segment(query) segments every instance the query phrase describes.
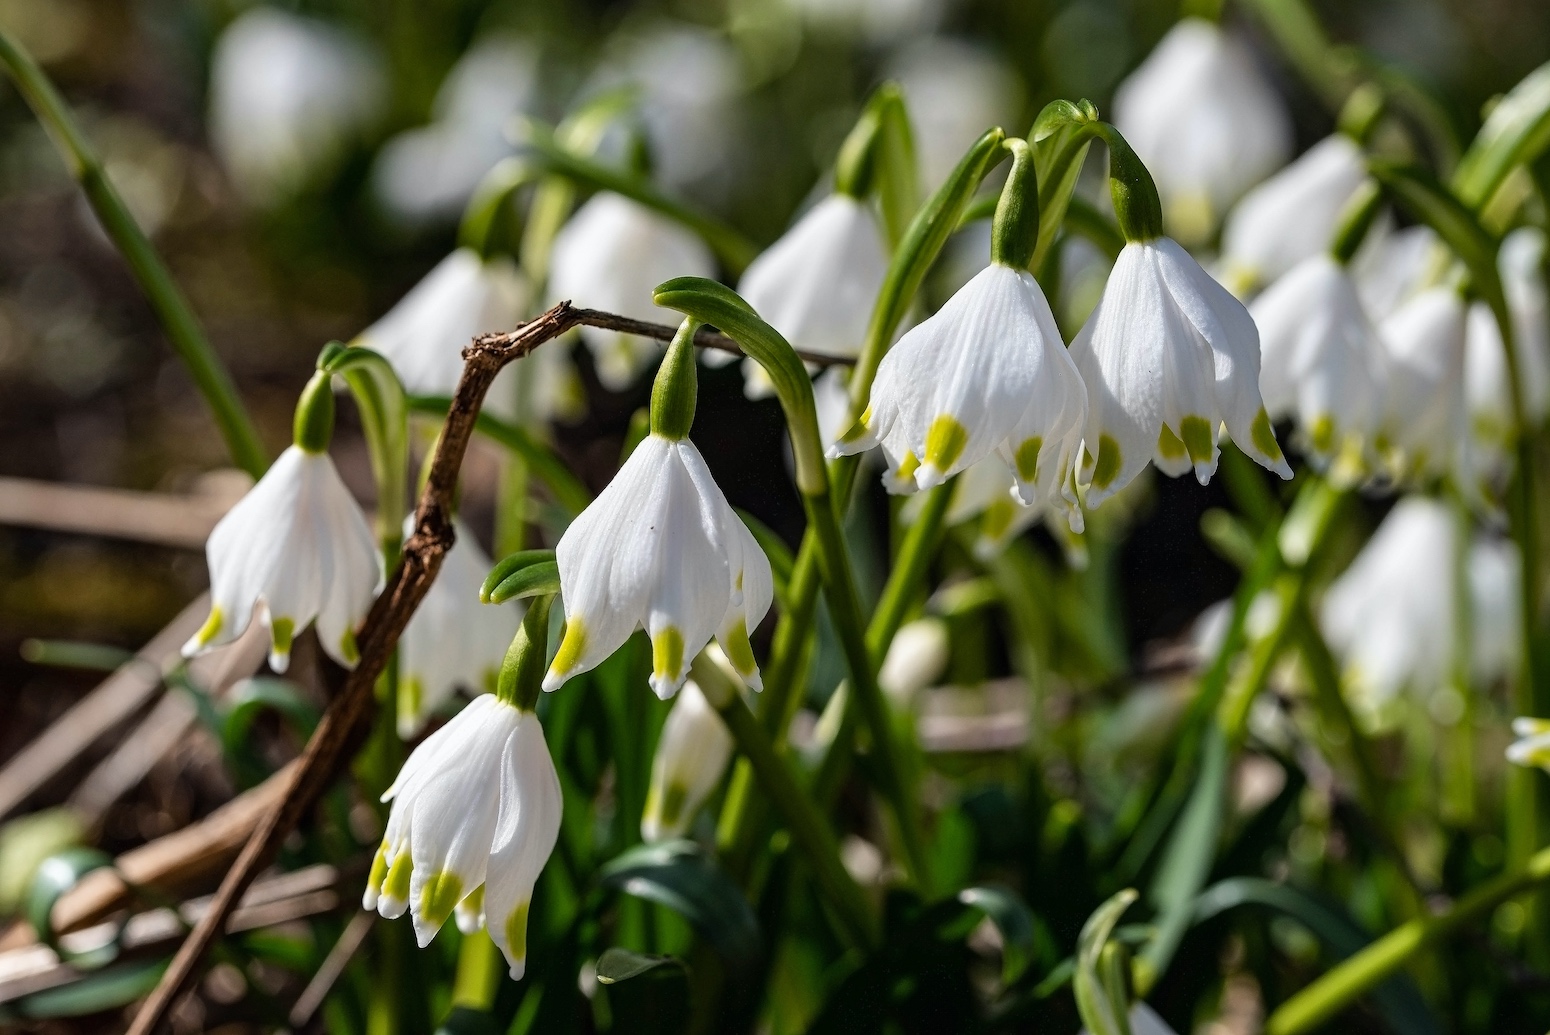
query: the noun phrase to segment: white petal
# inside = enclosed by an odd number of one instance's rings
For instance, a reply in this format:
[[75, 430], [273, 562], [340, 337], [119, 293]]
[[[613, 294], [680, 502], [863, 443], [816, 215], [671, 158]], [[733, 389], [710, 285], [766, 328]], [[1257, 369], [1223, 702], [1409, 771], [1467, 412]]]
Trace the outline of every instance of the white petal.
[[654, 754], [651, 781], [641, 822], [642, 839], [654, 842], [683, 836], [693, 819], [719, 782], [731, 757], [733, 739], [718, 713], [710, 705], [693, 680], [685, 682], [665, 722]]
[[503, 793], [492, 854], [489, 860], [485, 890], [485, 909], [489, 934], [506, 957], [513, 979], [520, 979], [525, 971], [527, 912], [535, 883], [557, 840], [561, 821], [562, 799], [559, 781], [537, 717], [526, 712], [510, 740], [501, 763], [500, 786], [514, 793]]

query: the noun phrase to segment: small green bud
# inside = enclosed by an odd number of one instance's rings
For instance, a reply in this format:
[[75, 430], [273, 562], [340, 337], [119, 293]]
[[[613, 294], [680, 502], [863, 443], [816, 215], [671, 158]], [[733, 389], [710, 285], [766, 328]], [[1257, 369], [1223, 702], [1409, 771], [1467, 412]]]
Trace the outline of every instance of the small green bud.
[[669, 439], [680, 440], [688, 437], [694, 418], [697, 400], [697, 373], [694, 337], [701, 324], [692, 318], [685, 318], [669, 347], [654, 381], [651, 402], [651, 432]]

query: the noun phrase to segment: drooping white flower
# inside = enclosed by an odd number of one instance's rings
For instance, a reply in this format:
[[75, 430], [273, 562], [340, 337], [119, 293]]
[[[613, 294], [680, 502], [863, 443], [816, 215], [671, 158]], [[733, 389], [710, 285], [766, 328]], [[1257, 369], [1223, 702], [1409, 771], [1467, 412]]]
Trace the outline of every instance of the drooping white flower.
[[1423, 291], [1406, 302], [1377, 327], [1383, 345], [1388, 383], [1384, 435], [1393, 454], [1390, 462], [1399, 478], [1468, 472], [1469, 462], [1464, 381], [1466, 309], [1456, 289], [1440, 287]]
[[[1546, 288], [1539, 272], [1545, 238], [1539, 229], [1524, 227], [1511, 233], [1502, 243], [1499, 262], [1520, 369], [1526, 416], [1537, 424], [1550, 410], [1550, 320], [1547, 316]], [[1465, 375], [1471, 427], [1478, 452], [1497, 455], [1509, 444], [1514, 422], [1507, 357], [1495, 318], [1484, 302], [1470, 305], [1466, 328]]]
[[[1407, 687], [1425, 701], [1447, 683], [1453, 660], [1458, 600], [1455, 575], [1458, 522], [1449, 507], [1434, 500], [1412, 495], [1399, 501], [1348, 569], [1332, 584], [1321, 606], [1321, 625], [1331, 647], [1343, 661], [1345, 682], [1360, 703], [1377, 709]], [[1511, 542], [1479, 536], [1471, 543], [1467, 560], [1471, 635], [1469, 669], [1477, 683], [1488, 683], [1508, 672], [1516, 655], [1517, 550]]]
[[912, 620], [899, 628], [889, 646], [878, 674], [878, 685], [890, 698], [896, 707], [907, 708], [917, 693], [935, 684], [946, 671], [949, 658], [949, 641], [947, 625], [941, 619], [929, 616]]
[[765, 553], [725, 499], [692, 441], [652, 433], [638, 445], [609, 485], [568, 528], [556, 548], [566, 619], [565, 634], [542, 686], [548, 691], [605, 660], [638, 628], [644, 627], [653, 644], [652, 689], [663, 699], [671, 697], [683, 683], [691, 661], [715, 636], [742, 678], [757, 690], [762, 685], [747, 634], [763, 619], [773, 599], [773, 577]]
[[829, 450], [834, 456], [882, 445], [889, 464], [892, 492], [933, 487], [996, 451], [1011, 469], [1022, 502], [1062, 508], [1076, 530], [1083, 522], [1070, 477], [1087, 413], [1083, 381], [1062, 342], [1047, 301], [1032, 274], [993, 262], [961, 289], [936, 314], [907, 332], [882, 360], [874, 383], [870, 405], [859, 423]]
[[354, 632], [369, 608], [382, 578], [381, 558], [370, 527], [327, 454], [292, 446], [286, 449], [253, 488], [218, 523], [208, 538], [206, 550], [211, 580], [212, 609], [206, 624], [182, 647], [185, 657], [233, 641], [247, 628], [256, 608], [271, 634], [270, 666], [279, 673], [287, 667], [293, 637], [316, 619], [321, 647], [340, 664], [352, 668], [358, 658]]
[[944, 182], [971, 145], [988, 127], [1008, 125], [1019, 116], [1025, 90], [1017, 70], [991, 51], [957, 38], [929, 37], [907, 46], [888, 66], [887, 77], [898, 82], [905, 97], [920, 169], [920, 188], [931, 192]]
[[1192, 242], [1206, 238], [1227, 208], [1246, 190], [1283, 165], [1292, 150], [1292, 129], [1285, 104], [1265, 79], [1247, 50], [1213, 23], [1189, 17], [1178, 22], [1134, 72], [1115, 90], [1114, 123], [1151, 172], [1164, 205], [1164, 215], [1174, 234]]
[[393, 804], [384, 836], [372, 866], [362, 905], [392, 919], [410, 910], [419, 946], [426, 946], [455, 910], [460, 929], [470, 933], [486, 922], [490, 935], [506, 957], [514, 980], [525, 972], [528, 907], [536, 881], [557, 840], [563, 807], [559, 780], [537, 716], [489, 695], [480, 696], [415, 749], [382, 799]]
[[1348, 270], [1325, 252], [1303, 260], [1256, 299], [1250, 310], [1261, 337], [1260, 385], [1266, 409], [1272, 420], [1295, 416], [1308, 454], [1341, 482], [1360, 480], [1370, 473], [1373, 452], [1385, 413], [1384, 351], [1365, 313]]
[[[473, 694], [494, 690], [503, 659], [520, 623], [521, 613], [517, 606], [480, 603], [480, 587], [492, 564], [466, 526], [455, 520], [455, 544], [444, 558], [440, 572], [402, 634], [399, 653], [400, 690], [397, 726], [401, 738], [410, 739], [419, 733], [428, 718], [460, 687]], [[406, 535], [413, 530], [413, 516], [406, 520]]]
[[[715, 259], [700, 238], [671, 220], [634, 201], [609, 192], [599, 192], [581, 206], [555, 238], [551, 255], [550, 294], [553, 301], [568, 299], [577, 305], [642, 320], [676, 324], [680, 315], [654, 305], [653, 290], [660, 283], [678, 276], [714, 277]], [[623, 390], [663, 349], [652, 340], [595, 327], [582, 327], [579, 333], [596, 358], [599, 378], [609, 390]]]
[[399, 132], [380, 149], [372, 169], [372, 188], [387, 209], [401, 220], [412, 222], [455, 217], [463, 208], [486, 172], [515, 149], [504, 133], [511, 115], [530, 109], [538, 86], [539, 54], [530, 43], [513, 37], [496, 36], [479, 40], [466, 51], [443, 80], [433, 104], [434, 121]]
[[1531, 717], [1516, 717], [1512, 723], [1512, 731], [1518, 739], [1507, 748], [1506, 757], [1513, 764], [1550, 770], [1550, 720]]
[[674, 701], [659, 738], [654, 756], [650, 783], [641, 822], [641, 837], [648, 843], [682, 837], [719, 782], [731, 757], [733, 739], [724, 722], [693, 680], [687, 680]]
[[1344, 207], [1365, 179], [1366, 169], [1361, 148], [1345, 134], [1335, 134], [1319, 142], [1286, 168], [1249, 191], [1231, 211], [1223, 232], [1223, 264], [1229, 285], [1251, 289], [1272, 282], [1303, 261], [1319, 254], [1329, 248]]
[[1421, 291], [1438, 283], [1452, 261], [1451, 254], [1430, 227], [1419, 225], [1392, 232], [1374, 228], [1372, 234], [1376, 239], [1367, 241], [1352, 259], [1352, 270], [1364, 308], [1374, 322], [1381, 322]]
[[1202, 484], [1215, 472], [1220, 426], [1237, 446], [1263, 466], [1287, 478], [1291, 477], [1259, 393], [1259, 334], [1247, 310], [1170, 237], [1128, 243], [1116, 261], [1102, 299], [1070, 347], [1089, 394], [1081, 473], [1091, 508], [1126, 486], [1151, 460], [1166, 474], [1177, 477], [1192, 468]]
[[869, 44], [882, 44], [909, 37], [915, 37], [932, 28], [939, 22], [946, 6], [944, 0], [784, 0], [784, 4], [820, 33], [858, 37]]
[[[817, 204], [748, 266], [740, 281], [739, 292], [761, 317], [799, 350], [819, 355], [851, 359], [860, 353], [874, 302], [886, 275], [889, 261], [880, 226], [866, 202], [837, 192]], [[745, 358], [743, 366], [748, 397], [760, 398], [774, 393], [767, 376], [756, 361]]]
[[284, 198], [340, 161], [348, 145], [374, 121], [382, 106], [386, 86], [377, 58], [357, 39], [332, 25], [267, 6], [254, 6], [225, 28], [212, 53], [209, 116], [211, 143], [240, 193], [251, 202], [266, 206]]
[[[1144, 1001], [1137, 1001], [1131, 1006], [1128, 1018], [1128, 1023], [1132, 1035], [1176, 1035], [1173, 1029]], [[1090, 1035], [1085, 1027], [1080, 1035]]]

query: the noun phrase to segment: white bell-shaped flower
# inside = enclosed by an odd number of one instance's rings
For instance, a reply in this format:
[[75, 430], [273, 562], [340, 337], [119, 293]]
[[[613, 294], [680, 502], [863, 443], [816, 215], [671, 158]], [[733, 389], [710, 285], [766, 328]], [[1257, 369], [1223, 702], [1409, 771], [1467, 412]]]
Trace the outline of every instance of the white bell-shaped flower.
[[[462, 352], [478, 334], [509, 331], [523, 319], [531, 294], [528, 283], [508, 257], [485, 260], [467, 247], [454, 250], [419, 282], [396, 305], [358, 336], [353, 344], [373, 349], [388, 359], [410, 395], [453, 396], [464, 366]], [[504, 369], [489, 392], [487, 405], [497, 416], [543, 420], [576, 412], [580, 394], [563, 350], [551, 345]], [[525, 375], [532, 388], [519, 403], [519, 375]]]
[[756, 689], [762, 685], [747, 634], [764, 618], [773, 599], [773, 576], [765, 553], [725, 499], [693, 442], [652, 433], [638, 445], [608, 486], [567, 529], [556, 548], [566, 619], [564, 636], [542, 686], [548, 691], [605, 660], [638, 628], [644, 627], [653, 645], [652, 689], [663, 699], [671, 697], [683, 683], [691, 661], [715, 636], [742, 678]]
[[931, 488], [996, 451], [1013, 471], [1017, 493], [1024, 503], [1061, 507], [1076, 530], [1083, 522], [1070, 477], [1086, 416], [1086, 399], [1081, 376], [1064, 346], [1045, 296], [1031, 273], [994, 262], [979, 273], [930, 318], [908, 331], [883, 359], [874, 382], [870, 405], [859, 423], [829, 449], [832, 456], [853, 453], [881, 444], [889, 463], [891, 492]]
[[[677, 324], [678, 314], [657, 307], [652, 300], [654, 287], [677, 276], [715, 277], [715, 260], [709, 249], [697, 236], [666, 217], [630, 199], [608, 192], [599, 192], [582, 205], [555, 237], [551, 255], [549, 287], [552, 300], [571, 300], [575, 305], [648, 321]], [[598, 375], [605, 387], [617, 391], [628, 387], [663, 349], [653, 340], [600, 328], [582, 327], [579, 332], [596, 359]]]
[[357, 38], [326, 22], [296, 15], [268, 5], [258, 5], [236, 18], [222, 33], [212, 54], [209, 111], [211, 143], [240, 193], [250, 202], [266, 205], [278, 202], [339, 162], [351, 142], [360, 137], [382, 110], [386, 84], [378, 58]]
[[1280, 172], [1248, 192], [1234, 207], [1223, 230], [1223, 263], [1228, 285], [1238, 288], [1238, 294], [1271, 283], [1306, 259], [1317, 255], [1329, 248], [1343, 209], [1366, 178], [1366, 167], [1360, 146], [1342, 133], [1325, 138]]
[[910, 621], [899, 628], [889, 646], [878, 674], [878, 684], [896, 707], [907, 708], [918, 693], [934, 685], [946, 671], [950, 655], [950, 645], [947, 624], [939, 618], [928, 616]]
[[1176, 477], [1193, 468], [1200, 483], [1207, 482], [1217, 466], [1219, 430], [1224, 423], [1230, 440], [1257, 462], [1285, 478], [1292, 477], [1261, 399], [1259, 334], [1247, 310], [1170, 237], [1127, 243], [1115, 263], [1102, 299], [1070, 347], [1088, 391], [1088, 410], [1081, 471], [1088, 506], [1094, 507], [1127, 485], [1152, 459], [1164, 473]]
[[1506, 758], [1513, 764], [1550, 770], [1550, 720], [1531, 717], [1518, 717], [1512, 721], [1512, 730], [1517, 739], [1506, 749]]
[[1435, 476], [1446, 473], [1464, 474], [1470, 466], [1466, 418], [1464, 371], [1466, 307], [1457, 290], [1447, 287], [1428, 289], [1412, 297], [1377, 327], [1383, 345], [1388, 382], [1384, 437], [1392, 453], [1391, 463], [1398, 478]]
[[1248, 51], [1213, 23], [1189, 17], [1177, 23], [1135, 71], [1116, 89], [1113, 121], [1151, 172], [1163, 201], [1164, 214], [1173, 233], [1193, 242], [1207, 237], [1224, 211], [1246, 190], [1280, 167], [1290, 155], [1293, 132], [1285, 104], [1260, 72]]
[[1257, 298], [1250, 310], [1262, 338], [1260, 385], [1265, 406], [1272, 420], [1295, 417], [1308, 455], [1343, 483], [1364, 479], [1371, 472], [1373, 451], [1384, 417], [1384, 353], [1375, 329], [1367, 318], [1348, 270], [1325, 252], [1304, 260]]
[[[888, 270], [888, 254], [878, 221], [865, 201], [837, 192], [818, 203], [747, 268], [739, 283], [739, 293], [760, 315], [798, 350], [818, 355], [851, 359], [860, 353], [875, 299]], [[745, 394], [752, 399], [768, 397], [774, 390], [762, 366], [752, 359], [744, 359]]]
[[[1446, 504], [1413, 495], [1400, 500], [1346, 571], [1332, 584], [1321, 606], [1321, 625], [1331, 647], [1343, 661], [1345, 684], [1358, 703], [1377, 710], [1407, 687], [1424, 701], [1447, 684], [1454, 654], [1458, 600], [1456, 579], [1457, 519]], [[1481, 536], [1472, 541], [1467, 560], [1471, 636], [1469, 669], [1477, 682], [1485, 684], [1509, 672], [1516, 655], [1518, 625], [1515, 621], [1519, 565], [1516, 548], [1509, 542]]]
[[1353, 258], [1351, 267], [1365, 311], [1373, 321], [1380, 323], [1421, 291], [1437, 284], [1453, 261], [1453, 256], [1430, 227], [1419, 225], [1391, 232], [1376, 226], [1370, 233], [1369, 239]]
[[[444, 558], [440, 571], [401, 636], [399, 647], [399, 692], [397, 726], [400, 737], [408, 740], [419, 733], [428, 718], [461, 688], [472, 694], [494, 690], [505, 654], [520, 624], [521, 610], [513, 604], [481, 604], [480, 587], [493, 564], [461, 520], [455, 522], [455, 544]], [[413, 518], [406, 519], [406, 534], [413, 531]]]
[[733, 738], [722, 719], [693, 680], [687, 680], [674, 701], [657, 743], [641, 825], [641, 837], [648, 843], [682, 837], [721, 779], [732, 754]]
[[258, 610], [271, 635], [270, 666], [278, 673], [286, 669], [294, 636], [315, 620], [322, 648], [339, 663], [352, 668], [358, 658], [354, 632], [369, 608], [382, 578], [381, 559], [372, 531], [328, 455], [293, 445], [285, 450], [253, 488], [219, 522], [208, 537], [206, 551], [211, 580], [212, 609], [206, 624], [182, 647], [186, 657], [237, 639]]
[[419, 946], [426, 946], [455, 910], [460, 929], [471, 933], [483, 922], [506, 957], [514, 980], [525, 971], [527, 914], [533, 888], [557, 841], [563, 805], [559, 780], [537, 716], [489, 695], [481, 695], [413, 751], [382, 800], [393, 804], [385, 833], [371, 869], [362, 905], [392, 919], [410, 910]]

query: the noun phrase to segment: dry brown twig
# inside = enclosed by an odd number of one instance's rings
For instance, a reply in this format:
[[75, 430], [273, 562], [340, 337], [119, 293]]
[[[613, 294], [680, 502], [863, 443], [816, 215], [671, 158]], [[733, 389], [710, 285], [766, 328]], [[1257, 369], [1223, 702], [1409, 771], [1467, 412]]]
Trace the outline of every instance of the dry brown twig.
[[[374, 702], [372, 690], [408, 622], [434, 580], [454, 539], [450, 507], [460, 470], [485, 395], [499, 370], [547, 342], [582, 324], [667, 340], [675, 329], [560, 303], [535, 319], [510, 332], [478, 336], [463, 352], [465, 365], [440, 435], [430, 472], [416, 510], [413, 533], [403, 547], [401, 559], [364, 621], [357, 637], [361, 658], [328, 708], [296, 764], [283, 796], [266, 812], [222, 882], [207, 911], [184, 942], [129, 1028], [129, 1035], [148, 1035], [160, 1028], [250, 883], [338, 774], [357, 732], [368, 722]], [[695, 344], [741, 352], [723, 335], [702, 329]], [[835, 363], [833, 358], [805, 357], [820, 363]]]

